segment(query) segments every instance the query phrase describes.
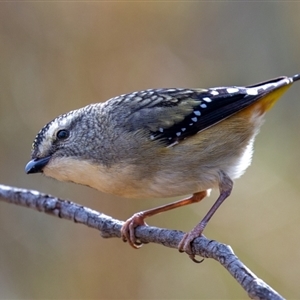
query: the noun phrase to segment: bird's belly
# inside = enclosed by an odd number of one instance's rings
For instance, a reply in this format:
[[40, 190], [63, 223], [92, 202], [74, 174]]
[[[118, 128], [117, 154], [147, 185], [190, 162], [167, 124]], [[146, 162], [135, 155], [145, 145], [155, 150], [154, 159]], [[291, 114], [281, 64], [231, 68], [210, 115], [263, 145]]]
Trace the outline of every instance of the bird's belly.
[[67, 181], [83, 185], [89, 186], [103, 192], [129, 198], [158, 197], [169, 197], [191, 193], [195, 190], [195, 186], [190, 183], [186, 183], [181, 173], [180, 179], [171, 173], [165, 173], [163, 171], [155, 174], [149, 178], [145, 172], [144, 176], [137, 171], [136, 166], [132, 165], [117, 164], [110, 167], [105, 166], [86, 161], [82, 161], [72, 157], [62, 158], [54, 158], [51, 163], [46, 166], [43, 171], [45, 175], [56, 179], [60, 181]]

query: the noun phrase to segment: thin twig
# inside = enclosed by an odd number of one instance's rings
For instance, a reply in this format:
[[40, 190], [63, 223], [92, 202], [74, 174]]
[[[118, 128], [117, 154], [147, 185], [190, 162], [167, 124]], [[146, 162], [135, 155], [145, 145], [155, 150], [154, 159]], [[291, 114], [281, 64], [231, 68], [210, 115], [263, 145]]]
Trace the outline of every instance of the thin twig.
[[[102, 237], [107, 238], [116, 237], [121, 238], [120, 230], [124, 222], [112, 218], [102, 213], [90, 209], [72, 202], [64, 200], [48, 195], [36, 191], [23, 189], [2, 185], [0, 183], [0, 200], [10, 203], [31, 208], [64, 219], [72, 220], [76, 223], [80, 223], [93, 228], [99, 230]], [[248, 269], [238, 258], [234, 253], [230, 246], [206, 238], [203, 236], [194, 240], [192, 248], [195, 254], [207, 258], [212, 258], [218, 261], [236, 280], [244, 289], [252, 299], [285, 299]], [[168, 247], [177, 249], [179, 243], [183, 236], [183, 232], [174, 230], [170, 230], [148, 226], [141, 226], [135, 229], [136, 236], [141, 242], [148, 243], [150, 242], [160, 244]]]

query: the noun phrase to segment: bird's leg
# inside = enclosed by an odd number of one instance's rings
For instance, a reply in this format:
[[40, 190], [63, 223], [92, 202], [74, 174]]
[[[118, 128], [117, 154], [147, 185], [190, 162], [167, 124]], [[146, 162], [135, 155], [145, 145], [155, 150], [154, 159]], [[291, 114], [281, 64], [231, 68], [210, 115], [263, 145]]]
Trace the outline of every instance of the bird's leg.
[[220, 174], [220, 181], [219, 186], [220, 194], [218, 198], [208, 212], [204, 217], [199, 224], [198, 224], [189, 232], [185, 234], [183, 238], [180, 242], [178, 248], [179, 252], [186, 252], [193, 261], [197, 263], [202, 262], [202, 260], [200, 261], [196, 260], [192, 250], [191, 244], [195, 238], [200, 237], [207, 224], [219, 207], [223, 202], [230, 194], [232, 190], [233, 184], [232, 180], [222, 171]]
[[136, 249], [141, 247], [142, 243], [138, 242], [135, 236], [135, 228], [141, 225], [148, 225], [144, 221], [144, 219], [150, 217], [159, 213], [163, 212], [180, 207], [201, 201], [207, 194], [207, 191], [203, 191], [193, 194], [191, 197], [168, 204], [159, 207], [136, 213], [125, 222], [121, 229], [121, 235], [124, 242], [128, 241], [131, 246]]

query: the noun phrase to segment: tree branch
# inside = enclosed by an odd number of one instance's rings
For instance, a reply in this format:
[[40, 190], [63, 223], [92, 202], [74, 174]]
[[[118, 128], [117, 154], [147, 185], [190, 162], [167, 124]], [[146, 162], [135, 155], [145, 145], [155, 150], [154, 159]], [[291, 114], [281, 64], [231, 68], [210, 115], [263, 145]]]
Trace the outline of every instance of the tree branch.
[[[0, 184], [0, 200], [10, 203], [31, 208], [64, 219], [72, 220], [76, 223], [80, 223], [93, 228], [99, 230], [102, 237], [107, 238], [116, 237], [121, 238], [120, 230], [124, 222], [112, 218], [102, 213], [90, 209], [72, 202], [61, 199], [35, 191], [6, 186]], [[207, 258], [212, 258], [218, 261], [236, 280], [244, 289], [252, 299], [285, 299], [248, 269], [238, 258], [234, 253], [230, 246], [206, 238], [203, 236], [194, 240], [192, 248], [195, 254]], [[177, 249], [179, 243], [183, 236], [183, 232], [174, 230], [170, 230], [148, 226], [141, 226], [135, 229], [136, 237], [142, 242], [147, 243], [151, 242]]]

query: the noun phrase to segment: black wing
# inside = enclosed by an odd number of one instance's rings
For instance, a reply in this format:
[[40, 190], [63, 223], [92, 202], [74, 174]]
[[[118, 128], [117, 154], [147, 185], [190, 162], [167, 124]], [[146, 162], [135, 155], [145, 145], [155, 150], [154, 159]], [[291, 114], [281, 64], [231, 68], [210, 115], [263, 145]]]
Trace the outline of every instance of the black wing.
[[114, 99], [120, 104], [125, 105], [128, 109], [127, 121], [128, 129], [135, 131], [141, 129], [148, 129], [151, 140], [160, 140], [164, 141], [166, 145], [171, 145], [197, 133], [219, 122], [244, 109], [257, 101], [269, 93], [281, 87], [292, 84], [293, 80], [298, 80], [299, 75], [293, 78], [281, 77], [257, 84], [243, 87], [219, 87], [207, 89], [158, 89], [142, 91], [120, 96]]

